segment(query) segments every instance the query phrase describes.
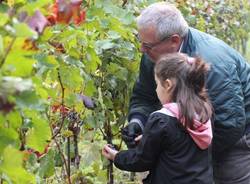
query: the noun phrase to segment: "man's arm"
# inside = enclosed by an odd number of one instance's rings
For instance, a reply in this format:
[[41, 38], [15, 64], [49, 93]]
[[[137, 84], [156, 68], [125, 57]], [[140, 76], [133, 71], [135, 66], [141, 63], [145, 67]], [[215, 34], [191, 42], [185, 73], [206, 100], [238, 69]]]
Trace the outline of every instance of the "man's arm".
[[145, 124], [150, 113], [160, 108], [160, 104], [155, 90], [156, 89], [156, 85], [154, 77], [154, 64], [150, 61], [146, 55], [143, 55], [142, 58], [140, 65], [140, 69], [138, 78], [135, 83], [134, 87], [130, 101], [130, 105], [129, 109], [128, 118], [129, 124], [125, 127], [123, 131], [122, 130], [123, 140], [125, 141], [129, 148], [131, 148], [135, 147], [136, 143], [135, 144], [134, 138], [139, 135], [142, 134]]
[[155, 89], [156, 89], [156, 85], [154, 77], [154, 63], [152, 63], [146, 55], [143, 55], [142, 58], [140, 65], [140, 69], [138, 78], [135, 83], [134, 87], [130, 101], [130, 105], [129, 109], [128, 120], [130, 121], [134, 116], [139, 115], [144, 116], [142, 120], [143, 125], [144, 125], [147, 119], [150, 114], [151, 113], [156, 110], [159, 109], [160, 105]]
[[213, 63], [211, 67], [211, 71], [208, 76], [207, 85], [210, 99], [212, 103], [214, 109], [215, 117], [214, 124], [214, 128], [213, 151], [215, 158], [219, 158], [221, 152], [225, 151], [228, 148], [236, 143], [242, 136], [245, 128], [246, 120], [245, 108], [244, 99], [244, 95], [242, 89], [242, 84], [238, 73], [240, 70], [236, 63], [232, 62], [232, 58], [224, 57], [226, 61], [215, 61], [218, 63]]

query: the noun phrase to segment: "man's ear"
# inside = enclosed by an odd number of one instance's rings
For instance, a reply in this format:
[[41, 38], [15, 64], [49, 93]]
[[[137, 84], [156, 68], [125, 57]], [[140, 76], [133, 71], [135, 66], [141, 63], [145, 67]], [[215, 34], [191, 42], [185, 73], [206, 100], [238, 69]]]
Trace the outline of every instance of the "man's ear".
[[173, 34], [171, 37], [171, 42], [177, 46], [179, 46], [181, 44], [182, 38], [181, 39], [180, 35], [176, 34]]

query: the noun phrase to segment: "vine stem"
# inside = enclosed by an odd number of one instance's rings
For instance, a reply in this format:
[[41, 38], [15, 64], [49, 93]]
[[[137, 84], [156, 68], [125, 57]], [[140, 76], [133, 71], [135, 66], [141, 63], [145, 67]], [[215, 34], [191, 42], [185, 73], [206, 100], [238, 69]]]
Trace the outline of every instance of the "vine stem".
[[68, 168], [69, 166], [70, 168], [70, 164], [68, 167], [67, 163], [66, 159], [63, 153], [59, 144], [55, 138], [54, 140], [55, 142], [57, 147], [62, 159], [63, 159], [64, 166], [66, 171], [69, 184], [71, 184], [71, 179], [69, 174], [68, 176]]
[[[105, 122], [105, 128], [104, 128], [105, 130], [107, 143], [112, 145], [112, 131], [109, 119]], [[113, 168], [113, 161], [110, 161], [107, 172], [108, 178], [108, 184], [114, 184]]]
[[78, 142], [77, 138], [78, 140], [78, 135], [74, 135], [73, 138], [74, 142], [74, 146], [75, 158], [75, 165], [76, 169], [79, 169], [80, 160], [78, 146]]
[[107, 137], [101, 128], [99, 126], [99, 130], [100, 130], [102, 134], [104, 139], [107, 140]]
[[5, 62], [8, 55], [10, 51], [13, 46], [16, 39], [16, 37], [14, 37], [11, 41], [8, 47], [7, 48], [5, 53], [2, 59], [1, 58], [0, 67], [1, 69], [2, 67]]
[[123, 0], [122, 8], [123, 7], [125, 7], [126, 3], [127, 5], [128, 0]]
[[68, 163], [67, 174], [70, 179], [70, 172], [71, 174], [70, 167], [71, 163], [70, 152], [70, 137], [67, 137], [67, 165]]
[[[64, 93], [65, 89], [62, 82], [60, 74], [59, 69], [57, 69], [58, 77], [58, 78], [60, 85], [62, 93], [61, 98], [61, 105], [63, 108], [64, 104]], [[65, 117], [63, 114], [63, 112], [60, 112], [61, 117], [61, 121], [60, 126], [58, 130], [52, 137], [53, 140], [59, 133], [60, 133], [64, 123]]]
[[[65, 167], [65, 169], [66, 171], [69, 184], [71, 184], [70, 171], [70, 157], [69, 153], [70, 151], [69, 147], [70, 141], [68, 137], [67, 142], [68, 146], [67, 144], [68, 156], [68, 162], [67, 162], [65, 157], [62, 151], [61, 150], [60, 146], [56, 140], [56, 136], [61, 132], [64, 122], [65, 118], [64, 112], [61, 112], [60, 110], [61, 121], [60, 126], [57, 132], [53, 135], [51, 139], [53, 139], [54, 140], [56, 144], [60, 154], [63, 160]], [[57, 68], [58, 79], [61, 89], [62, 94], [61, 97], [61, 106], [64, 107], [64, 93], [65, 89], [63, 85], [60, 73], [59, 68]]]

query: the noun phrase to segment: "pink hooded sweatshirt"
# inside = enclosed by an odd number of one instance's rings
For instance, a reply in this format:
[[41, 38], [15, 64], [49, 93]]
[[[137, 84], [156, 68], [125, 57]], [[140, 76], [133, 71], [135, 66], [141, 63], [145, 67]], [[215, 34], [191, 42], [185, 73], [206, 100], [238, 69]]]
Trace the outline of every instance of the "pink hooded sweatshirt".
[[[210, 118], [207, 122], [203, 123], [200, 122], [198, 116], [196, 116], [196, 117], [194, 120], [194, 130], [187, 128], [187, 130], [190, 135], [199, 148], [203, 149], [207, 149], [210, 144], [211, 144], [213, 135], [212, 134], [212, 130]], [[179, 119], [179, 109], [177, 103], [166, 103], [168, 104], [164, 104], [162, 109], [155, 112], [159, 112], [168, 115], [172, 117], [177, 117], [175, 118]], [[184, 122], [180, 121], [183, 125], [184, 125]]]

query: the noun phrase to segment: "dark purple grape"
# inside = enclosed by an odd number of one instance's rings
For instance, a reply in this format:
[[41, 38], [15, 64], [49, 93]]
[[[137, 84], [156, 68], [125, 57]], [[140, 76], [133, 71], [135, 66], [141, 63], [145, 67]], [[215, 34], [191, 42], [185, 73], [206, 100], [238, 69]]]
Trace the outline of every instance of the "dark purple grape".
[[72, 111], [68, 113], [67, 118], [69, 121], [74, 122], [78, 120], [78, 116], [77, 112]]
[[91, 109], [93, 110], [95, 107], [95, 105], [93, 101], [90, 97], [83, 95], [79, 95], [79, 98], [83, 101], [83, 105], [84, 104], [86, 108]]
[[15, 105], [14, 103], [11, 103], [5, 100], [0, 97], [0, 111], [3, 111], [5, 113], [9, 113], [12, 109], [13, 111], [13, 109]]

